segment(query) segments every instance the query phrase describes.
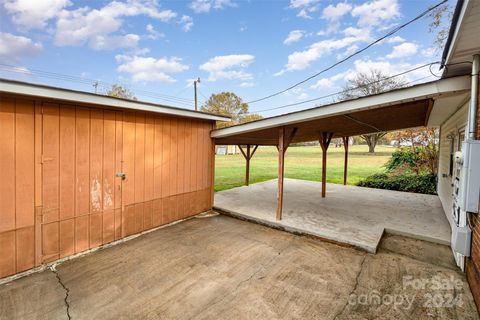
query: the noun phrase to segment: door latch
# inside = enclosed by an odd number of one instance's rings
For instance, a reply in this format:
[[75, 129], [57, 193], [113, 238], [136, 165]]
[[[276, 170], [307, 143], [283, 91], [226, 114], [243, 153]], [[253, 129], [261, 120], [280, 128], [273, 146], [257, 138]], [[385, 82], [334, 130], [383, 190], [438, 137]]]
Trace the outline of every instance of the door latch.
[[126, 174], [122, 172], [118, 172], [117, 174], [116, 172], [116, 177], [119, 177], [123, 180], [127, 179], [126, 178]]

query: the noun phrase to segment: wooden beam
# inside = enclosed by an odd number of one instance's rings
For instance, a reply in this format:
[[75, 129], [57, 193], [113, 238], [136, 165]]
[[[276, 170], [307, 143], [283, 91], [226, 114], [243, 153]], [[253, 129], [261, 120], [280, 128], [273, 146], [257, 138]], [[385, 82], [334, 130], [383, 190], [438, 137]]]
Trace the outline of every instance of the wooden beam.
[[243, 149], [241, 145], [237, 145], [239, 148], [245, 159], [247, 159], [247, 156]]
[[342, 137], [345, 152], [344, 159], [344, 185], [348, 184], [347, 183], [347, 176], [348, 160], [348, 156], [349, 140], [349, 136], [344, 136], [346, 137]]
[[284, 148], [285, 128], [280, 126], [278, 133], [279, 142], [278, 145], [278, 186], [277, 201], [277, 205], [276, 220], [282, 220], [283, 198], [284, 174], [284, 160], [285, 152]]
[[245, 185], [248, 186], [249, 185], [250, 171], [250, 161], [258, 147], [256, 144], [252, 152], [251, 150], [251, 146], [249, 143], [247, 146], [247, 151], [245, 152], [240, 144], [238, 146], [246, 161], [246, 166], [245, 181]]
[[295, 127], [292, 131], [289, 136], [284, 142], [284, 152], [286, 152], [290, 144], [293, 140], [298, 130], [299, 129]]
[[321, 132], [320, 135], [319, 139], [320, 145], [322, 149], [322, 197], [323, 199], [326, 195], [326, 173], [327, 155], [327, 151], [330, 143], [333, 136], [333, 132]]

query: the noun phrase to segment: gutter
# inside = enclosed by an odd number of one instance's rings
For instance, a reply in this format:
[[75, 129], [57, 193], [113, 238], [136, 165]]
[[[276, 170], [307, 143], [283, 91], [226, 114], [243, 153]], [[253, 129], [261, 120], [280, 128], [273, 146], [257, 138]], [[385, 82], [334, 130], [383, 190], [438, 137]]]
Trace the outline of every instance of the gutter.
[[464, 0], [458, 0], [452, 19], [451, 25], [450, 27], [448, 36], [447, 41], [444, 48], [441, 61], [440, 69], [442, 69], [445, 65], [449, 50], [454, 37], [455, 32], [459, 18], [464, 2]]
[[479, 80], [480, 54], [475, 54], [473, 58], [471, 78], [471, 93], [469, 110], [468, 129], [469, 129], [468, 134], [468, 138], [472, 140], [476, 140], [476, 132], [477, 112], [478, 98]]

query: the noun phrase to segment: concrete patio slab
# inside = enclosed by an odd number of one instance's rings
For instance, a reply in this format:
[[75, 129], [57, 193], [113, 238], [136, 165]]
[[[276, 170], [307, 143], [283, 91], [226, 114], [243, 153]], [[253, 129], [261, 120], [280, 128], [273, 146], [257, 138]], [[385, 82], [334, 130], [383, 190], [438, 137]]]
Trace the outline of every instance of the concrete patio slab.
[[[383, 239], [378, 253], [374, 255], [305, 237], [298, 236], [224, 216], [219, 215], [206, 218], [196, 218], [143, 235], [133, 240], [58, 265], [55, 273], [49, 270], [28, 276], [0, 286], [0, 319], [68, 319], [67, 312], [72, 319], [358, 319], [478, 319], [475, 305], [464, 274], [455, 267], [449, 247], [397, 236], [389, 236]], [[420, 288], [406, 284], [404, 279], [413, 279], [423, 284], [437, 280], [457, 283], [454, 289], [436, 289], [430, 286]], [[456, 302], [451, 305], [431, 305], [431, 295], [439, 298], [450, 297]], [[375, 300], [362, 301], [361, 297], [375, 298], [378, 294], [383, 299], [381, 303]], [[402, 298], [402, 304], [392, 304], [391, 297]]]
[[284, 202], [283, 217], [281, 221], [277, 221], [275, 217], [277, 201], [277, 180], [272, 180], [248, 186], [240, 187], [216, 193], [214, 207], [221, 211], [245, 219], [294, 232], [308, 234], [328, 240], [357, 247], [372, 253], [376, 252], [384, 231], [447, 245], [450, 243], [451, 230], [438, 197], [434, 195], [427, 195], [333, 184], [327, 184], [327, 193], [326, 198], [321, 198], [321, 183], [294, 179], [285, 179], [284, 186]]

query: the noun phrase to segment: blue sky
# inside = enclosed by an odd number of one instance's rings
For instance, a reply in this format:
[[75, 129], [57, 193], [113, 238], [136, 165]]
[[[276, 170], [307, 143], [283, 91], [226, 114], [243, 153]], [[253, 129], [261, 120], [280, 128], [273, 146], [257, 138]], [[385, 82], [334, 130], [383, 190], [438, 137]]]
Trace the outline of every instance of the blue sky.
[[[87, 91], [94, 91], [91, 79], [100, 81], [99, 92], [105, 91], [109, 83], [119, 83], [131, 89], [140, 99], [188, 108], [193, 106], [192, 79], [201, 78], [199, 102], [203, 102], [210, 94], [223, 91], [233, 91], [247, 102], [285, 88], [315, 73], [384, 34], [396, 26], [414, 17], [438, 1], [408, 1], [386, 0], [358, 1], [298, 0], [284, 1], [246, 1], [222, 0], [165, 1], [120, 0], [116, 1], [32, 0], [0, 0], [0, 64], [0, 76]], [[441, 53], [432, 49], [434, 35], [428, 32], [428, 18], [423, 18], [399, 32], [389, 39], [299, 87], [274, 98], [250, 105], [250, 111], [254, 112], [321, 96], [338, 91], [355, 73], [377, 68], [387, 74], [395, 74], [422, 64], [439, 60]], [[435, 79], [425, 67], [406, 76], [406, 81], [430, 81]], [[260, 113], [266, 116], [312, 107], [315, 103], [301, 105]], [[56, 74], [74, 76], [74, 81], [60, 80]], [[42, 77], [37, 70], [55, 73], [53, 77]], [[317, 102], [322, 103], [332, 102], [330, 98]], [[15, 65], [15, 72], [5, 65]]]

